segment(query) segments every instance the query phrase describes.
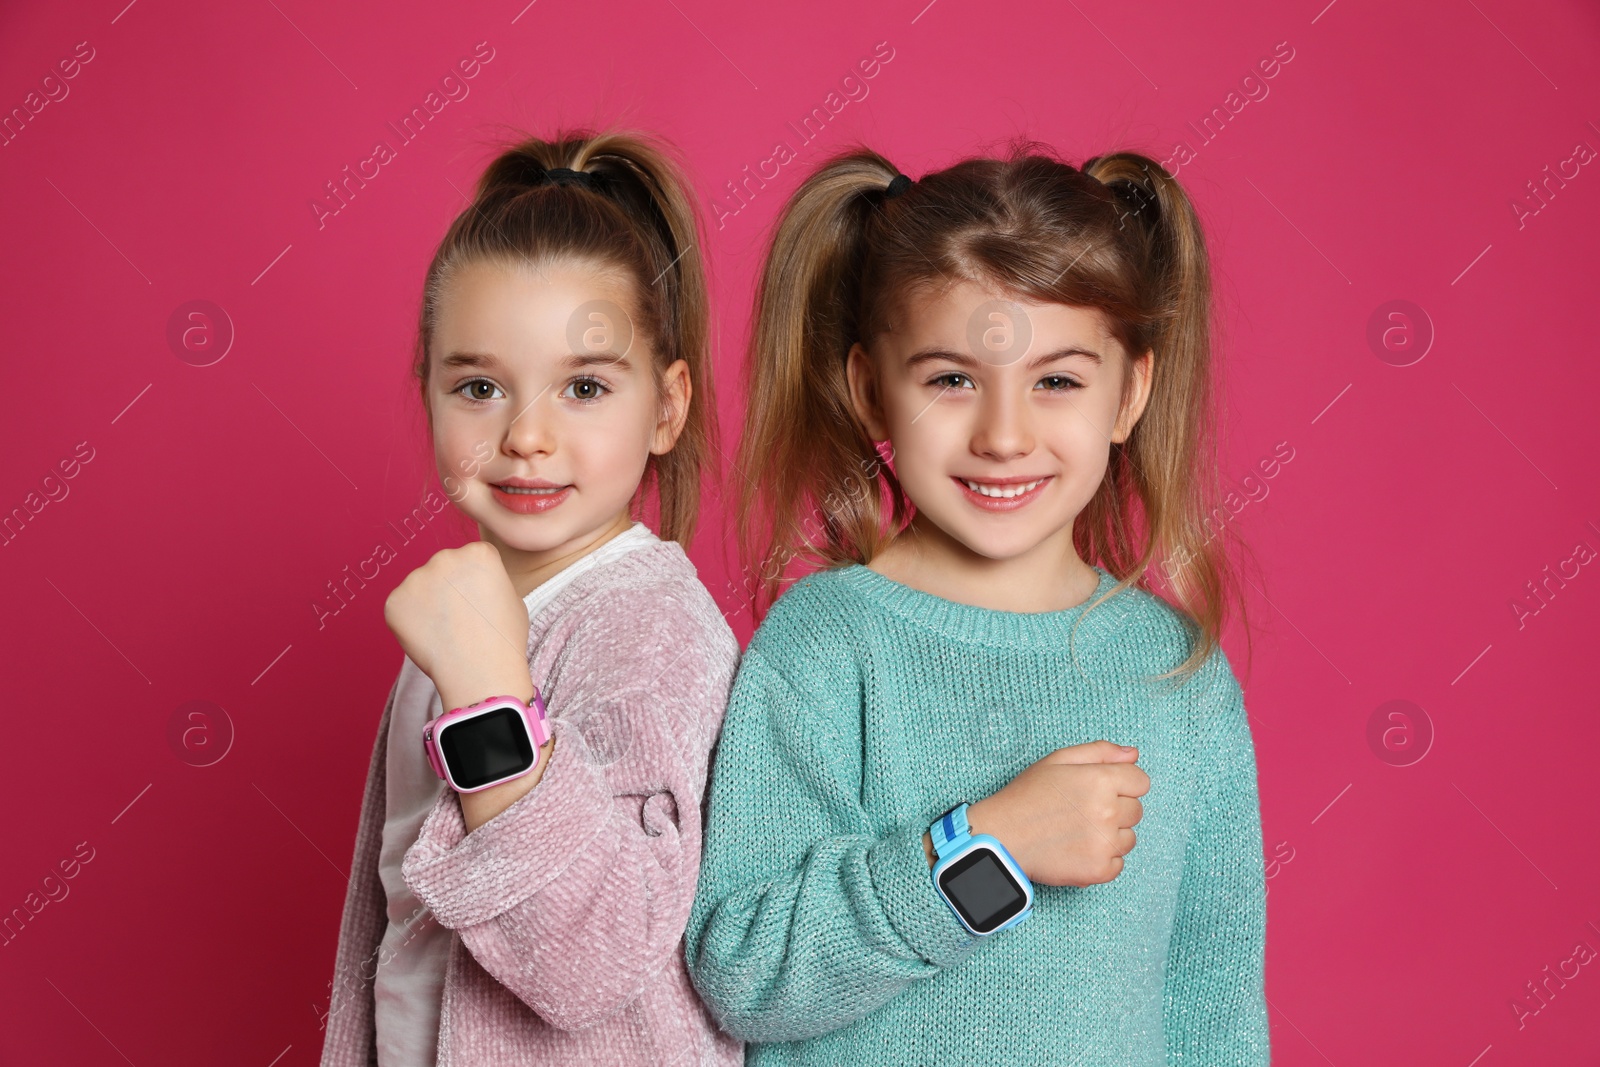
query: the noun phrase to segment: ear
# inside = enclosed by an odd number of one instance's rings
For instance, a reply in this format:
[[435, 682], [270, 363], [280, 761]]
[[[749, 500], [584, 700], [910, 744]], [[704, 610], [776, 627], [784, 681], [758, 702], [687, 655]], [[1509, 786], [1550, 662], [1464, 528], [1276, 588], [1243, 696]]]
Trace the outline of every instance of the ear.
[[663, 373], [660, 411], [649, 451], [653, 454], [665, 454], [673, 448], [685, 424], [692, 395], [692, 386], [687, 361], [680, 359], [669, 366]]
[[846, 370], [851, 404], [855, 414], [865, 428], [871, 440], [875, 442], [887, 440], [889, 436], [882, 410], [880, 386], [875, 362], [860, 343], [856, 342], [852, 346], [847, 357]]
[[1123, 400], [1110, 438], [1113, 443], [1121, 443], [1126, 441], [1143, 412], [1151, 394], [1153, 379], [1153, 350], [1148, 350], [1139, 356], [1128, 361], [1125, 365], [1133, 377], [1123, 388]]

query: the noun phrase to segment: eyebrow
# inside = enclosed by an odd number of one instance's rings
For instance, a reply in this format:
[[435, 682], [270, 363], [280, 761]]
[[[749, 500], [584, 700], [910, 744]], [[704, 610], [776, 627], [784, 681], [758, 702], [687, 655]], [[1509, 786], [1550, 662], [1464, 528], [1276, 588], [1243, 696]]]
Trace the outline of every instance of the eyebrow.
[[[577, 368], [596, 366], [613, 366], [625, 371], [633, 369], [626, 356], [610, 352], [576, 353], [562, 357], [561, 362], [568, 367]], [[498, 359], [493, 354], [457, 351], [444, 356], [440, 362], [440, 368], [447, 371], [459, 368], [467, 368], [489, 370], [500, 366]]]
[[[931, 362], [948, 361], [964, 367], [976, 367], [980, 362], [969, 354], [939, 349], [926, 349], [910, 355], [906, 362], [907, 369]], [[1057, 360], [1075, 356], [1082, 356], [1101, 366], [1105, 359], [1092, 349], [1074, 345], [1036, 356], [1026, 364], [1030, 368], [1036, 368]]]

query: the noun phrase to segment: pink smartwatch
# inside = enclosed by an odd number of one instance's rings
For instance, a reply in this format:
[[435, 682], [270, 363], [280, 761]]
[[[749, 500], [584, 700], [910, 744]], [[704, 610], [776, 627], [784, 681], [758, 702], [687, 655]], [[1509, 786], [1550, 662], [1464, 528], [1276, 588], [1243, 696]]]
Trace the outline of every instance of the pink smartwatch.
[[423, 731], [423, 749], [434, 772], [457, 792], [470, 794], [527, 774], [537, 764], [539, 748], [548, 741], [551, 732], [541, 697], [536, 687], [530, 706], [514, 696], [497, 696], [448, 712], [429, 722]]

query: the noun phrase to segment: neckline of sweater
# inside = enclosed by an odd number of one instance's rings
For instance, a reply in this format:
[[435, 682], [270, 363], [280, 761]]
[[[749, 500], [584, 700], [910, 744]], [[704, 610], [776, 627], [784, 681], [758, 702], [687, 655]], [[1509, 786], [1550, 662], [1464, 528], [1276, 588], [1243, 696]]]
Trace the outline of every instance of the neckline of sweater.
[[589, 568], [574, 578], [554, 597], [539, 608], [530, 618], [530, 647], [533, 634], [539, 632], [567, 611], [571, 606], [599, 589], [625, 580], [635, 572], [660, 574], [664, 565], [670, 568], [680, 560], [688, 562], [681, 545], [673, 540], [659, 539], [651, 543], [641, 545], [599, 566]]
[[[955, 639], [1010, 646], [1051, 643], [1067, 636], [1088, 607], [1115, 586], [1118, 580], [1101, 566], [1093, 566], [1100, 577], [1093, 592], [1082, 602], [1067, 608], [1042, 612], [1020, 612], [976, 606], [952, 600], [905, 585], [861, 564], [850, 564], [834, 570], [837, 580], [897, 615]], [[1088, 625], [1092, 625], [1095, 612], [1090, 612]]]

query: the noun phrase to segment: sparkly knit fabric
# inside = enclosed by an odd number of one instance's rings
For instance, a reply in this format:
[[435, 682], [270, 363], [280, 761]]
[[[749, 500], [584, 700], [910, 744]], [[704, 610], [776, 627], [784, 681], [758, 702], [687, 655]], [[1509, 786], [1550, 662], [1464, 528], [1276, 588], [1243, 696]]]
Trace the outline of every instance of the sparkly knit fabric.
[[[451, 936], [436, 1049], [439, 1067], [731, 1067], [742, 1062], [740, 1043], [717, 1027], [689, 984], [681, 938], [696, 884], [706, 775], [739, 653], [739, 644], [678, 543], [649, 544], [579, 576], [531, 618], [527, 653], [531, 678], [542, 690], [556, 742], [543, 776], [531, 791], [469, 834], [455, 793], [442, 790], [402, 864], [403, 879]], [[336, 958], [335, 979], [321, 1060], [323, 1067], [370, 1067], [375, 1063], [373, 975], [387, 962], [381, 944], [387, 922], [379, 862], [385, 807], [385, 755], [394, 702], [409, 692], [396, 681], [379, 726], [362, 807]]]
[[[944, 600], [854, 565], [812, 574], [781, 595], [740, 662], [711, 775], [700, 878], [685, 940], [691, 979], [724, 1029], [748, 1042], [747, 1065], [1022, 1066], [1266, 1065], [1270, 1051], [1264, 989], [1265, 883], [1254, 752], [1240, 687], [1221, 649], [1182, 685], [1152, 679], [1184, 659], [1190, 638], [1180, 615], [1158, 597], [1132, 587], [1094, 608], [1030, 614], [989, 610]], [[1134, 847], [1114, 881], [1084, 887], [1035, 885], [1034, 913], [1020, 925], [982, 939], [969, 935], [934, 888], [920, 835], [945, 810], [995, 791], [1053, 749], [1101, 739], [1139, 747], [1139, 765], [1151, 778]], [[1116, 583], [1103, 569], [1096, 599]]]

